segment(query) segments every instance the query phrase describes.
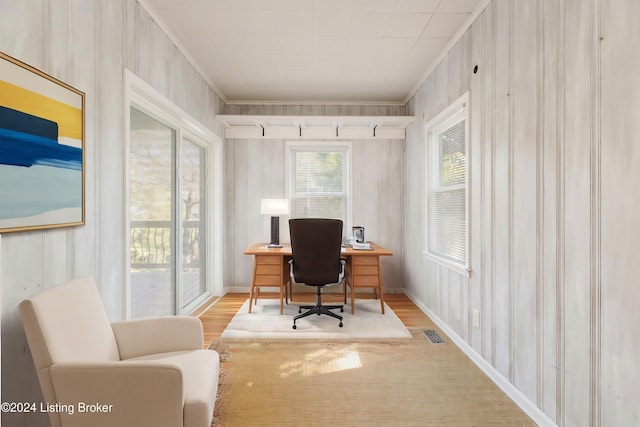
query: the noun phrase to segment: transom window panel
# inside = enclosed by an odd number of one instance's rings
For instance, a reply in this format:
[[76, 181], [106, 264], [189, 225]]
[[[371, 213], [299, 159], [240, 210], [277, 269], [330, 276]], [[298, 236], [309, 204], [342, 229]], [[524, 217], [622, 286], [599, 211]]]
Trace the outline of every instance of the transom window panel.
[[292, 218], [334, 218], [346, 220], [347, 200], [347, 147], [312, 148], [292, 147]]
[[465, 95], [454, 103], [426, 126], [428, 147], [427, 202], [428, 225], [427, 230], [427, 251], [428, 255], [449, 265], [464, 271], [468, 271], [468, 232], [467, 179], [468, 175], [467, 152], [468, 143], [467, 136], [467, 114], [468, 96]]

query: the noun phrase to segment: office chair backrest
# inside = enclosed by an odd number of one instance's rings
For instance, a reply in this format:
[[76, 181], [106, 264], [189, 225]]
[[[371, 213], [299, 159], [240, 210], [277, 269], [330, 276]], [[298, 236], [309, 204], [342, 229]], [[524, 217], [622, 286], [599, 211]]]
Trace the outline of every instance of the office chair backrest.
[[290, 238], [292, 249], [295, 282], [310, 285], [320, 285], [336, 283], [341, 270], [340, 261], [343, 221], [335, 219], [289, 219]]

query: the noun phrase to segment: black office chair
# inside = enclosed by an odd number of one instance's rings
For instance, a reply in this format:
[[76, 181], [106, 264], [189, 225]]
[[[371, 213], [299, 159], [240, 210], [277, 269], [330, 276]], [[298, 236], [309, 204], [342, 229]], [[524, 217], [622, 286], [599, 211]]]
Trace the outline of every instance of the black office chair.
[[[330, 311], [336, 309], [343, 311], [343, 305], [323, 305], [321, 299], [321, 288], [328, 285], [341, 283], [344, 279], [345, 261], [340, 259], [343, 221], [331, 219], [306, 219], [290, 219], [289, 224], [291, 245], [293, 258], [290, 262], [290, 272], [292, 283], [294, 282], [316, 287], [316, 306], [300, 306], [298, 315], [293, 318], [293, 329], [296, 329], [296, 320], [315, 314], [319, 315], [324, 314], [340, 320], [339, 327], [343, 326], [342, 317]], [[302, 314], [303, 309], [309, 310]]]

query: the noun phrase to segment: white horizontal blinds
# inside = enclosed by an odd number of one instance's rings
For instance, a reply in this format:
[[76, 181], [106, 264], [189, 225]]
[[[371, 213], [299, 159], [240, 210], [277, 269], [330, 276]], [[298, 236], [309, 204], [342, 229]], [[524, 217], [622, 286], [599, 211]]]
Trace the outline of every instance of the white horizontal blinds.
[[439, 134], [439, 142], [440, 186], [445, 187], [460, 185], [464, 186], [465, 182], [466, 168], [465, 137], [465, 122], [463, 120]]
[[345, 219], [346, 203], [346, 158], [344, 150], [321, 150], [293, 150], [294, 162], [294, 191], [293, 216], [299, 218], [330, 218]]
[[430, 221], [429, 246], [429, 252], [454, 262], [466, 264], [466, 221], [466, 171], [467, 165], [466, 161], [465, 120], [463, 118], [441, 132], [437, 132], [432, 141], [433, 147], [433, 158], [437, 163], [431, 165], [437, 173], [437, 179], [432, 179], [429, 214]]

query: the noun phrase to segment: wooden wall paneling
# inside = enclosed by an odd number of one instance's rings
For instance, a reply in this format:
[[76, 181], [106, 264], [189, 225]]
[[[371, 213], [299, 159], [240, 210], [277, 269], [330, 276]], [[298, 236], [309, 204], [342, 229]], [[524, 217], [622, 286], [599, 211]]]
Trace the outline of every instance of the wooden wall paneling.
[[96, 36], [95, 32], [96, 22], [95, 8], [92, 2], [71, 2], [71, 20], [70, 31], [73, 36], [69, 56], [73, 60], [67, 71], [69, 82], [75, 87], [85, 93], [84, 146], [84, 182], [85, 224], [81, 227], [76, 227], [68, 231], [73, 241], [70, 245], [75, 253], [66, 261], [71, 264], [68, 278], [82, 276], [94, 276], [97, 270], [98, 258], [97, 254], [100, 248], [96, 245], [98, 225], [96, 221], [98, 199], [96, 186], [98, 172], [97, 141], [97, 98], [91, 95], [98, 78], [93, 71], [96, 58], [100, 53], [95, 49], [96, 43]]
[[[365, 238], [371, 238], [366, 231], [366, 223], [365, 212], [367, 204], [367, 200], [368, 194], [360, 190], [362, 186], [362, 182], [368, 179], [368, 172], [374, 168], [371, 166], [362, 167], [361, 165], [366, 164], [365, 152], [363, 144], [353, 143], [351, 153], [351, 164], [352, 164], [350, 180], [349, 182], [351, 195], [350, 201], [351, 205], [350, 209], [351, 213], [352, 226], [365, 226]], [[353, 233], [349, 228], [345, 231], [349, 237]]]
[[263, 151], [263, 141], [259, 140], [248, 140], [247, 154], [248, 164], [246, 172], [247, 174], [247, 192], [248, 196], [246, 200], [246, 214], [249, 219], [247, 231], [247, 235], [249, 239], [247, 246], [258, 241], [267, 241], [270, 237], [270, 216], [260, 214], [260, 207], [262, 196], [262, 183], [266, 172], [271, 168], [262, 161]]
[[[18, 311], [19, 302], [43, 289], [44, 266], [47, 261], [43, 258], [46, 254], [43, 231], [32, 231], [23, 233], [2, 235], [1, 271], [3, 275], [0, 281], [2, 285], [2, 330], [0, 340], [2, 344], [2, 379], [3, 383], [2, 392], [3, 401], [12, 402], [32, 401], [34, 396], [40, 396], [39, 385]], [[17, 413], [3, 413], [2, 420], [7, 425], [19, 425], [20, 420], [26, 419], [35, 425], [47, 419], [47, 415], [35, 412], [25, 415]], [[24, 267], [16, 269], [16, 264]], [[11, 387], [5, 386], [11, 383]]]
[[510, 98], [513, 104], [512, 140], [513, 148], [513, 181], [512, 186], [513, 232], [513, 311], [518, 314], [513, 319], [513, 360], [514, 384], [532, 401], [537, 402], [537, 376], [538, 364], [537, 359], [538, 279], [538, 222], [537, 218], [539, 193], [538, 184], [538, 146], [539, 112], [538, 103], [539, 79], [538, 16], [538, 1], [517, 2], [513, 2], [513, 81]]
[[[162, 87], [163, 87], [162, 93], [168, 93], [173, 103], [187, 112], [189, 109], [187, 100], [191, 98], [195, 98], [196, 88], [192, 73], [184, 69], [183, 65], [188, 62], [180, 52], [168, 39], [154, 38], [158, 45], [159, 57], [163, 58], [159, 68], [166, 70], [164, 73], [157, 73], [163, 77]], [[183, 82], [182, 85], [173, 84], [173, 82]], [[158, 32], [162, 31], [158, 28]]]
[[[483, 54], [478, 72], [483, 83], [483, 95], [482, 113], [478, 120], [482, 120], [483, 130], [482, 141], [480, 145], [481, 153], [480, 165], [472, 166], [481, 169], [481, 217], [473, 216], [471, 226], [481, 227], [481, 241], [474, 244], [481, 247], [481, 268], [483, 285], [480, 309], [481, 321], [481, 329], [486, 338], [482, 340], [483, 350], [482, 354], [495, 364], [494, 349], [490, 343], [494, 341], [496, 322], [493, 304], [495, 291], [494, 268], [495, 263], [494, 244], [495, 216], [494, 192], [495, 178], [494, 168], [495, 146], [495, 128], [494, 123], [495, 111], [494, 107], [496, 66], [494, 45], [495, 47], [495, 3], [491, 3], [487, 8], [482, 16], [483, 23]], [[476, 64], [470, 64], [471, 68]]]
[[390, 140], [390, 146], [392, 153], [390, 167], [393, 171], [390, 181], [394, 189], [393, 191], [395, 199], [392, 209], [397, 210], [392, 213], [392, 227], [389, 232], [388, 240], [396, 242], [393, 246], [394, 253], [400, 257], [395, 263], [395, 271], [397, 287], [404, 289], [403, 270], [403, 266], [405, 262], [404, 242], [405, 236], [405, 223], [403, 219], [405, 206], [403, 203], [406, 195], [405, 182], [403, 178], [405, 171], [405, 140]]
[[452, 49], [447, 56], [447, 69], [446, 73], [448, 77], [446, 89], [447, 89], [447, 106], [460, 97], [464, 91], [462, 87], [469, 87], [467, 82], [462, 83], [463, 77], [467, 75], [463, 67], [465, 67], [468, 61], [466, 57], [468, 56], [468, 31]]
[[[103, 173], [99, 173], [97, 186], [99, 201], [97, 216], [100, 231], [99, 244], [103, 248], [124, 248], [124, 203], [123, 190], [124, 186], [123, 153], [123, 75], [121, 71], [123, 66], [122, 47], [124, 30], [122, 21], [123, 11], [123, 0], [116, 1], [96, 3], [96, 12], [101, 18], [96, 27], [96, 40], [100, 54], [97, 59], [97, 120], [98, 132], [96, 144], [98, 152], [98, 167]], [[124, 311], [122, 296], [125, 272], [123, 254], [118, 250], [103, 250], [99, 252], [98, 270], [96, 279], [108, 314], [111, 319], [120, 319]]]
[[638, 141], [640, 130], [640, 82], [637, 77], [638, 69], [638, 42], [640, 35], [637, 19], [640, 14], [640, 3], [633, 0], [599, 1], [601, 29], [596, 35], [600, 38], [601, 108], [601, 152], [600, 172], [601, 176], [601, 252], [601, 313], [595, 313], [601, 316], [601, 340], [598, 350], [600, 357], [600, 425], [640, 426], [638, 363], [640, 359], [640, 342], [638, 338], [640, 287], [638, 283], [640, 268], [638, 261], [638, 247], [640, 240], [640, 226], [638, 220], [640, 209], [640, 168], [640, 145]]
[[591, 294], [591, 235], [591, 181], [591, 125], [591, 83], [590, 68], [592, 11], [588, 2], [567, 0], [565, 20], [566, 66], [566, 108], [565, 131], [565, 155], [563, 167], [565, 193], [564, 208], [564, 300], [564, 337], [565, 389], [563, 414], [565, 418], [561, 422], [565, 425], [590, 425], [590, 391], [591, 378], [590, 361], [590, 327], [592, 314], [590, 310]]
[[[389, 140], [384, 140], [372, 139], [366, 143], [373, 145], [377, 153], [377, 162], [376, 167], [378, 176], [377, 181], [376, 191], [378, 195], [376, 210], [378, 211], [378, 216], [375, 227], [376, 239], [381, 242], [387, 241], [391, 242], [388, 231], [390, 223], [395, 212], [393, 208], [394, 196], [403, 191], [399, 188], [391, 189], [389, 178], [391, 170], [389, 169], [391, 157], [391, 153], [389, 144]], [[396, 183], [401, 183], [401, 181], [396, 181]]]
[[448, 73], [449, 68], [448, 64], [449, 60], [449, 54], [443, 58], [443, 61], [435, 68], [433, 75], [432, 84], [429, 88], [431, 93], [429, 98], [432, 102], [427, 103], [430, 108], [427, 117], [427, 121], [434, 117], [442, 111], [449, 105], [448, 100], [448, 82], [449, 78]]
[[363, 203], [362, 210], [358, 214], [359, 221], [354, 217], [354, 225], [365, 226], [365, 238], [373, 240], [377, 239], [377, 226], [379, 222], [379, 209], [380, 203], [384, 198], [379, 193], [380, 176], [379, 163], [379, 154], [375, 144], [368, 141], [355, 141], [352, 146], [358, 149], [354, 149], [353, 170], [358, 170], [362, 180], [357, 180], [354, 184], [353, 191], [358, 194], [363, 195]]
[[[248, 172], [250, 163], [249, 158], [249, 145], [247, 140], [234, 140], [234, 164], [235, 166], [234, 187], [231, 191], [234, 196], [234, 206], [233, 213], [236, 218], [233, 234], [235, 237], [237, 258], [234, 259], [233, 270], [233, 283], [245, 285], [249, 286], [251, 278], [247, 272], [252, 272], [252, 261], [247, 257], [239, 255], [251, 244], [251, 239], [249, 235], [248, 224], [246, 221], [240, 221], [240, 216], [236, 213], [241, 212], [257, 221], [259, 218], [259, 213], [249, 213], [249, 194], [254, 195], [255, 193], [250, 187]], [[260, 236], [259, 241], [264, 241], [268, 236]]]
[[511, 228], [510, 207], [512, 202], [510, 193], [511, 163], [511, 76], [512, 0], [496, 1], [495, 28], [495, 92], [494, 97], [495, 125], [494, 202], [495, 207], [494, 254], [494, 299], [492, 303], [495, 332], [494, 341], [490, 343], [493, 347], [494, 367], [503, 375], [510, 380], [512, 335], [511, 288]]
[[[483, 243], [484, 222], [477, 218], [483, 218], [484, 197], [484, 140], [483, 135], [485, 124], [485, 88], [486, 78], [484, 54], [486, 15], [482, 14], [470, 29], [470, 45], [469, 52], [471, 69], [478, 65], [478, 74], [472, 71], [468, 74], [470, 83], [469, 128], [469, 150], [468, 154], [469, 180], [468, 187], [470, 204], [469, 209], [470, 229], [469, 239], [471, 276], [469, 280], [470, 294], [468, 305], [468, 311], [477, 310], [483, 320], [486, 312], [485, 298], [487, 282], [485, 278], [483, 260], [486, 255]], [[470, 333], [468, 339], [471, 346], [480, 354], [487, 359], [487, 355], [483, 343], [483, 334], [487, 332], [488, 323], [481, 321], [479, 326], [474, 326], [472, 321], [468, 326]]]
[[389, 248], [394, 254], [393, 259], [383, 260], [383, 274], [384, 286], [388, 288], [402, 289], [404, 286], [402, 278], [402, 268], [404, 261], [403, 243], [404, 239], [404, 204], [405, 188], [403, 179], [404, 169], [404, 141], [396, 140], [388, 140], [384, 142], [388, 153], [388, 159], [383, 166], [384, 182], [380, 191], [389, 197], [388, 204], [383, 207], [386, 211], [385, 222], [381, 225], [380, 242], [389, 242]]
[[[424, 163], [425, 153], [423, 109], [420, 104], [423, 97], [419, 95], [410, 101], [410, 114], [416, 115], [417, 119], [407, 128], [407, 139], [404, 144], [404, 155], [405, 163], [404, 178], [405, 194], [404, 198], [403, 251], [404, 255], [403, 270], [403, 286], [423, 301], [428, 301], [426, 291], [431, 288], [424, 283], [427, 279], [426, 268], [423, 253], [425, 246], [425, 181], [424, 168], [419, 166]], [[419, 94], [424, 93], [424, 86], [420, 89]]]
[[[137, 67], [131, 71], [153, 86], [153, 81], [149, 78], [153, 73], [152, 71], [154, 67], [152, 46], [150, 41], [153, 34], [153, 28], [155, 24], [152, 19], [140, 5], [137, 5], [137, 18], [134, 24], [136, 35], [136, 43]], [[136, 64], [129, 64], [128, 65], [133, 66]], [[127, 29], [132, 31], [132, 28]]]
[[63, 81], [69, 81], [66, 75], [68, 69], [67, 64], [71, 47], [70, 36], [70, 5], [68, 1], [63, 1], [55, 5], [45, 4], [45, 18], [44, 22], [45, 30], [50, 36], [45, 39], [46, 63], [45, 67], [49, 74]]
[[124, 56], [124, 61], [128, 70], [139, 76], [139, 70], [140, 66], [139, 59], [138, 43], [137, 42], [140, 38], [138, 34], [138, 22], [140, 21], [141, 7], [137, 2], [133, 2], [127, 1], [124, 6], [125, 7], [124, 22], [123, 24], [126, 29], [123, 42]]
[[235, 285], [233, 281], [236, 271], [236, 258], [243, 257], [242, 253], [246, 248], [237, 247], [237, 232], [239, 225], [237, 216], [235, 212], [237, 202], [235, 194], [236, 178], [236, 141], [230, 140], [226, 140], [224, 144], [224, 160], [223, 164], [224, 188], [224, 216], [223, 220], [224, 226], [228, 230], [224, 235], [223, 259], [224, 273], [223, 283], [226, 291], [229, 287]]
[[558, 208], [558, 151], [559, 147], [558, 140], [559, 85], [558, 81], [559, 53], [558, 45], [559, 25], [558, 10], [561, 3], [557, 0], [544, 0], [542, 7], [542, 56], [543, 68], [541, 129], [542, 133], [540, 165], [542, 196], [540, 200], [542, 204], [541, 213], [541, 257], [542, 269], [541, 273], [542, 287], [541, 314], [542, 322], [541, 357], [540, 390], [542, 397], [539, 403], [542, 410], [553, 420], [557, 419], [557, 403], [558, 320], [557, 294], [558, 288], [557, 274], [558, 238], [557, 216]]
[[43, 35], [46, 30], [43, 26], [46, 4], [43, 0], [26, 0], [19, 2], [14, 2], [0, 5], [0, 28], [3, 35], [0, 39], [0, 51], [10, 55], [39, 69], [43, 69], [46, 44]]
[[[260, 140], [261, 168], [262, 171], [260, 189], [261, 198], [286, 198], [286, 180], [289, 176], [287, 169], [287, 158], [289, 154], [286, 149], [284, 140], [276, 140], [270, 141]], [[280, 215], [280, 242], [290, 242], [288, 223], [289, 215]], [[264, 215], [260, 215], [265, 226], [262, 231], [262, 234], [266, 240], [270, 235], [270, 218]]]

